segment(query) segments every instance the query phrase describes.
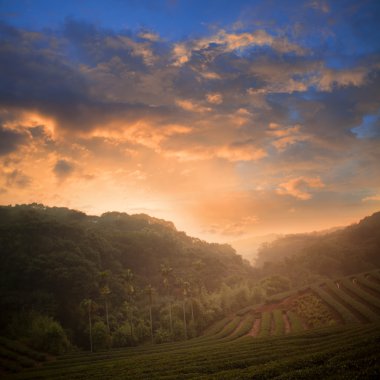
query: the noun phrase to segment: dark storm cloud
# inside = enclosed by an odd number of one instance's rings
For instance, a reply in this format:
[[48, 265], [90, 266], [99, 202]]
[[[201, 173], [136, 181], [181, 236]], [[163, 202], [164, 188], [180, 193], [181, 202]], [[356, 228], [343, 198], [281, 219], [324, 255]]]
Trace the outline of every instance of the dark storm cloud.
[[128, 30], [124, 30], [117, 33], [108, 29], [103, 29], [86, 22], [76, 20], [72, 18], [66, 18], [63, 30], [63, 35], [70, 44], [69, 51], [72, 58], [80, 60], [83, 63], [93, 66], [101, 62], [106, 62], [111, 58], [115, 56], [119, 57], [127, 65], [130, 70], [145, 72], [147, 71], [152, 59], [160, 57], [154, 57], [154, 53], [162, 52], [164, 45], [158, 41], [150, 41], [140, 37], [140, 34], [133, 33]]
[[[125, 128], [138, 121], [149, 122], [157, 129], [170, 123], [186, 124], [196, 129], [200, 122], [208, 119], [210, 123], [219, 123], [222, 116], [227, 116], [224, 122], [226, 130], [233, 121], [232, 115], [242, 109], [254, 112], [254, 118], [246, 117], [246, 124], [255, 128], [236, 131], [237, 140], [257, 137], [257, 129], [265, 130], [270, 122], [303, 123], [308, 132], [327, 138], [338, 138], [360, 124], [361, 119], [371, 106], [367, 96], [356, 96], [356, 90], [371, 94], [373, 105], [380, 100], [375, 88], [377, 80], [368, 63], [375, 67], [376, 58], [362, 59], [359, 72], [348, 72], [340, 76], [326, 69], [323, 59], [323, 49], [315, 49], [313, 54], [278, 33], [273, 35], [265, 30], [239, 33], [222, 30], [210, 36], [193, 40], [189, 39], [173, 44], [155, 39], [143, 39], [140, 34], [126, 30], [118, 32], [72, 19], [66, 19], [62, 30], [33, 34], [4, 25], [0, 29], [4, 41], [0, 46], [0, 81], [5, 84], [0, 88], [0, 102], [4, 107], [36, 110], [55, 119], [58, 127], [69, 131], [90, 132], [94, 129]], [[209, 102], [209, 94], [219, 96], [220, 102]], [[294, 110], [299, 114], [298, 120], [293, 120], [291, 114]], [[191, 134], [181, 136], [185, 139], [192, 139]], [[177, 59], [185, 57], [183, 62]]]
[[[53, 43], [58, 37], [38, 34], [33, 36], [6, 25], [0, 25], [0, 34], [2, 41], [0, 45], [0, 81], [2, 85], [0, 89], [0, 104], [5, 107], [10, 108], [37, 110], [56, 119], [59, 127], [79, 131], [89, 131], [95, 126], [109, 121], [116, 117], [122, 117], [132, 121], [137, 119], [141, 116], [148, 117], [157, 117], [165, 112], [157, 107], [134, 102], [129, 103], [109, 101], [103, 98], [104, 94], [91, 93], [91, 84], [78, 66], [74, 65], [62, 50], [62, 46]], [[86, 45], [97, 46], [96, 36]], [[98, 46], [98, 50], [102, 53], [102, 46]], [[131, 91], [131, 87], [124, 90]]]
[[55, 173], [58, 178], [63, 179], [69, 176], [73, 173], [75, 169], [75, 165], [72, 163], [64, 159], [59, 159], [56, 163], [53, 169], [54, 174]]
[[27, 139], [26, 135], [20, 132], [12, 130], [7, 129], [0, 125], [0, 156], [9, 154], [17, 150], [19, 146], [24, 145], [22, 144], [26, 143]]

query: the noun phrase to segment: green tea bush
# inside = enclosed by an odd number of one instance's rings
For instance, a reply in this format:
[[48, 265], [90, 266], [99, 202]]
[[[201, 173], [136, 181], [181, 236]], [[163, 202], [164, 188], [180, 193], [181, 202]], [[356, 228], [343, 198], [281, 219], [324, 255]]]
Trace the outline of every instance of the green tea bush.
[[297, 314], [291, 311], [287, 311], [287, 315], [291, 326], [291, 332], [293, 333], [297, 333], [303, 331], [304, 329], [300, 319], [297, 315]]
[[340, 280], [342, 286], [350, 291], [357, 296], [373, 306], [380, 310], [380, 298], [378, 298], [370, 294], [366, 291], [361, 288], [357, 285], [353, 284], [351, 280], [347, 278]]
[[274, 309], [273, 316], [275, 325], [274, 334], [275, 336], [282, 335], [285, 333], [285, 326], [283, 316], [283, 311], [279, 309], [275, 310]]
[[357, 322], [357, 320], [353, 314], [343, 305], [333, 297], [324, 290], [322, 289], [318, 286], [313, 286], [312, 288], [313, 292], [319, 296], [322, 300], [336, 311], [342, 318], [345, 323], [348, 323]]
[[312, 294], [307, 294], [297, 298], [292, 304], [291, 310], [302, 318], [310, 328], [315, 328], [319, 327], [328, 326], [335, 324], [336, 322], [330, 310], [326, 304], [322, 302], [322, 300]]
[[380, 296], [380, 284], [377, 283], [366, 278], [365, 275], [360, 275], [362, 276], [357, 276], [357, 281], [358, 279], [359, 284], [363, 285], [367, 288], [372, 289], [370, 290], [377, 292]]
[[373, 322], [378, 320], [378, 315], [362, 303], [351, 296], [342, 290], [337, 288], [334, 282], [330, 281], [326, 283], [329, 290], [345, 303], [355, 310], [366, 319]]
[[258, 336], [258, 337], [263, 338], [270, 336], [271, 320], [272, 317], [271, 312], [263, 312], [261, 317], [261, 321], [260, 330]]

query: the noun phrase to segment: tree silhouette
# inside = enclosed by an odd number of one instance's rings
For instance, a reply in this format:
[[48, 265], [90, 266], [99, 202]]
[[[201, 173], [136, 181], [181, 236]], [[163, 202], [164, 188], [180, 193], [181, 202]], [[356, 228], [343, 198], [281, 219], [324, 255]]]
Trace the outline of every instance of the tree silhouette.
[[155, 290], [150, 284], [146, 287], [145, 291], [149, 298], [149, 303], [150, 321], [151, 339], [152, 343], [154, 342], [153, 329], [153, 322], [152, 313], [153, 295]]
[[100, 293], [103, 299], [104, 299], [105, 305], [106, 323], [107, 325], [108, 333], [110, 333], [109, 317], [108, 304], [108, 297], [111, 292], [109, 287], [108, 284], [108, 277], [110, 276], [110, 272], [108, 271], [102, 271], [104, 272], [100, 272], [101, 284], [100, 289]]
[[133, 315], [136, 310], [135, 303], [135, 296], [136, 290], [134, 284], [134, 277], [133, 273], [131, 269], [128, 269], [124, 271], [122, 276], [125, 288], [126, 296], [127, 298], [123, 305], [127, 313], [127, 317], [130, 325], [131, 339], [133, 336]]
[[90, 347], [90, 351], [93, 352], [93, 347], [92, 328], [92, 313], [94, 306], [94, 302], [90, 299], [84, 299], [81, 303], [81, 307], [85, 309], [88, 313], [89, 327], [89, 331]]
[[184, 328], [184, 332], [185, 340], [187, 340], [187, 329], [186, 310], [186, 301], [190, 293], [190, 283], [186, 281], [182, 281], [181, 286], [182, 293], [183, 299], [183, 312]]
[[161, 267], [161, 274], [163, 281], [163, 283], [165, 290], [169, 297], [169, 313], [170, 331], [172, 338], [173, 336], [173, 332], [172, 313], [172, 309], [171, 288], [171, 281], [173, 278], [173, 273], [172, 275], [173, 270], [172, 268], [166, 265], [162, 264]]

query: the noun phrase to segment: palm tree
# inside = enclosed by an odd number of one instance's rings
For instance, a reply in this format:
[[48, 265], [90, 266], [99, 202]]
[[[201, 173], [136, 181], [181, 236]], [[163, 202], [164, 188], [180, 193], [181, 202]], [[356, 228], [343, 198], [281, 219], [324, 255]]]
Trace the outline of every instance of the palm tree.
[[145, 290], [148, 295], [149, 299], [149, 303], [150, 319], [151, 338], [152, 343], [154, 342], [153, 331], [153, 323], [152, 312], [153, 294], [155, 290], [149, 283]]
[[81, 307], [87, 310], [88, 314], [89, 324], [89, 329], [90, 347], [90, 351], [93, 352], [93, 348], [92, 329], [92, 312], [94, 304], [92, 300], [90, 299], [84, 299], [81, 303]]
[[186, 311], [186, 300], [190, 292], [190, 283], [186, 281], [182, 281], [182, 286], [183, 304], [183, 310], [184, 326], [184, 330], [185, 340], [187, 340], [187, 330]]
[[201, 275], [205, 266], [204, 262], [201, 260], [197, 260], [192, 263], [195, 273], [195, 279], [194, 277], [195, 282], [198, 286], [198, 295], [201, 299], [202, 295], [203, 283], [202, 279], [202, 275]]
[[134, 316], [136, 309], [136, 307], [131, 303], [127, 301], [126, 300], [123, 304], [123, 307], [126, 312], [128, 321], [130, 326], [130, 331], [131, 339], [133, 339], [133, 326]]
[[102, 271], [104, 272], [100, 272], [101, 284], [100, 289], [100, 293], [105, 303], [106, 323], [107, 325], [108, 333], [110, 333], [109, 317], [108, 306], [108, 297], [111, 292], [109, 287], [108, 284], [108, 277], [110, 276], [110, 272], [108, 271]]
[[108, 286], [106, 285], [100, 288], [100, 292], [101, 296], [104, 298], [105, 303], [106, 321], [108, 332], [109, 334], [110, 332], [109, 318], [108, 305], [108, 297], [111, 292]]
[[169, 315], [170, 329], [171, 335], [173, 338], [173, 333], [172, 312], [172, 303], [170, 291], [171, 289], [171, 282], [173, 269], [170, 267], [163, 264], [161, 266], [161, 275], [163, 279], [163, 284], [167, 294], [168, 294], [169, 298]]
[[125, 285], [126, 294], [127, 298], [126, 302], [124, 302], [124, 307], [127, 312], [129, 323], [130, 323], [131, 337], [133, 337], [133, 312], [134, 314], [136, 308], [134, 304], [135, 302], [134, 298], [135, 294], [135, 288], [133, 282], [134, 277], [133, 272], [129, 269], [127, 269], [122, 275]]

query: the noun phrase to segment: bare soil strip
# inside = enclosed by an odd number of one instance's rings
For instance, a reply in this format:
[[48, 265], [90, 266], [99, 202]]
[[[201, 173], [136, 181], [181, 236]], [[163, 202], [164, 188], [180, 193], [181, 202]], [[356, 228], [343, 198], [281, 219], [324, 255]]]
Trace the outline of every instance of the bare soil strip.
[[258, 334], [260, 330], [261, 324], [261, 317], [256, 319], [255, 318], [254, 324], [251, 330], [248, 334], [248, 335], [253, 337], [257, 337]]
[[233, 336], [234, 333], [237, 332], [246, 321], [245, 317], [244, 319], [243, 317], [240, 322], [236, 328], [228, 335], [227, 336], [226, 338]]
[[290, 333], [291, 329], [291, 327], [289, 319], [286, 311], [284, 311], [283, 314], [283, 318], [285, 330], [285, 334], [286, 334]]

